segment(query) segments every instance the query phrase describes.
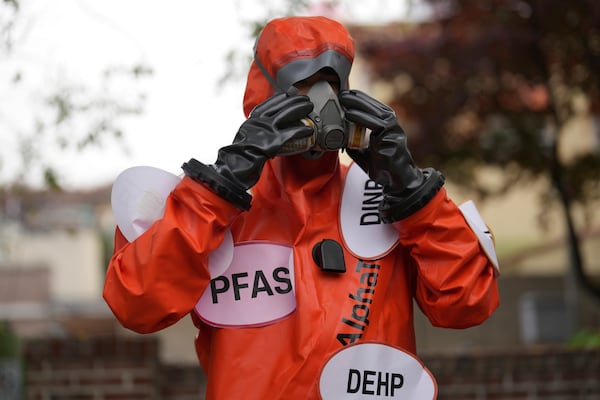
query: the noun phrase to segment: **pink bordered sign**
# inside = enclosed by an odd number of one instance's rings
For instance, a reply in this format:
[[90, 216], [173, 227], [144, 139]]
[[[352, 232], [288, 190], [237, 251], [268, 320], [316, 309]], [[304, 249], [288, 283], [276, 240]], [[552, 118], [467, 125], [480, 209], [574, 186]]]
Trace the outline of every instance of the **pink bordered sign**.
[[383, 197], [382, 188], [369, 178], [367, 174], [354, 162], [347, 171], [342, 197], [340, 213], [340, 227], [345, 246], [352, 254], [361, 259], [372, 260], [377, 259], [387, 254], [397, 245], [399, 233], [392, 224], [384, 224], [379, 217], [378, 207]]
[[233, 250], [233, 255], [229, 265], [219, 276], [213, 276], [212, 271], [210, 285], [206, 289], [195, 307], [195, 312], [207, 324], [219, 327], [253, 327], [269, 325], [286, 317], [296, 309], [296, 303], [294, 287], [294, 272], [292, 247], [269, 242], [254, 241], [236, 244]]
[[432, 374], [416, 356], [399, 348], [381, 343], [373, 342], [362, 342], [345, 347], [333, 355], [326, 363], [321, 373], [319, 384], [320, 393], [322, 400], [394, 399], [413, 400], [432, 400], [437, 398], [437, 384]]

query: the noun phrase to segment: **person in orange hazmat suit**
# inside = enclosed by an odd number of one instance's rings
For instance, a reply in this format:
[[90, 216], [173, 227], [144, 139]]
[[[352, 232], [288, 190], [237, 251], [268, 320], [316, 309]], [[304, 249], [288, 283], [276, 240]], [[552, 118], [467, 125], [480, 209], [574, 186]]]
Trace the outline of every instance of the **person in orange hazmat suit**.
[[[477, 213], [464, 211], [447, 198], [443, 175], [433, 168], [417, 168], [407, 148], [407, 138], [392, 109], [361, 91], [350, 89], [348, 79], [354, 56], [353, 40], [342, 24], [324, 17], [286, 17], [269, 21], [257, 39], [244, 97], [245, 119], [231, 144], [220, 149], [215, 163], [208, 165], [194, 159], [182, 164], [185, 174], [165, 200], [164, 214], [135, 240], [128, 242], [117, 227], [115, 235], [115, 249], [105, 277], [104, 298], [122, 325], [139, 333], [157, 332], [190, 314], [198, 330], [194, 345], [200, 363], [208, 378], [206, 399], [322, 399], [329, 386], [348, 394], [391, 396], [408, 378], [360, 367], [385, 362], [348, 357], [333, 375], [324, 373], [350, 349], [357, 352], [365, 344], [381, 344], [413, 354], [417, 351], [413, 322], [413, 299], [435, 327], [467, 328], [484, 322], [499, 305], [497, 262], [485, 228], [478, 231]], [[340, 161], [339, 151], [346, 151], [354, 161], [349, 165]], [[337, 376], [341, 382], [328, 381], [330, 376]]]

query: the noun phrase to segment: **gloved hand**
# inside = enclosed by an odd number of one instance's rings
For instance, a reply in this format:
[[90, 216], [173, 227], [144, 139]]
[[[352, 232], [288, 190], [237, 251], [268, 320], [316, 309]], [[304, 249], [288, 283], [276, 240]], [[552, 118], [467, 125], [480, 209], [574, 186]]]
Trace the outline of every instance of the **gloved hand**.
[[407, 147], [407, 141], [406, 134], [400, 126], [393, 110], [386, 105], [358, 90], [345, 90], [340, 93], [339, 97], [340, 103], [345, 109], [345, 118], [352, 122], [370, 129], [371, 133], [369, 147], [365, 150], [346, 149], [349, 155], [369, 176], [375, 182], [383, 186], [384, 199], [380, 205], [380, 216], [384, 222], [393, 222], [405, 218], [424, 206], [439, 190], [444, 182], [443, 176], [437, 171], [430, 168], [423, 170], [417, 167]]
[[195, 179], [206, 183], [214, 189], [218, 194], [245, 210], [249, 209], [251, 197], [246, 191], [256, 184], [262, 171], [265, 161], [275, 156], [284, 144], [290, 140], [308, 137], [313, 133], [313, 128], [302, 124], [300, 120], [307, 117], [314, 107], [307, 96], [295, 95], [280, 93], [268, 99], [253, 110], [250, 116], [240, 127], [231, 145], [225, 146], [219, 150], [216, 162], [211, 166], [207, 166], [194, 159], [183, 164], [182, 168], [187, 175]]

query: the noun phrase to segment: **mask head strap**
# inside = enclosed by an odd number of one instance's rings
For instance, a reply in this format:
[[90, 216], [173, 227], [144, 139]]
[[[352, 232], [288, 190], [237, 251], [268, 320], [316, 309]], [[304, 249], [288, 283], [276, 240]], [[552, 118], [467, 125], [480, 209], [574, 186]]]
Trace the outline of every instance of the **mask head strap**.
[[260, 35], [256, 40], [254, 47], [254, 56], [253, 54], [254, 61], [259, 69], [262, 73], [263, 75], [268, 81], [275, 89], [276, 92], [282, 92], [285, 91], [281, 89], [278, 85], [275, 79], [271, 76], [262, 63], [259, 58], [257, 52], [257, 44], [260, 37]]

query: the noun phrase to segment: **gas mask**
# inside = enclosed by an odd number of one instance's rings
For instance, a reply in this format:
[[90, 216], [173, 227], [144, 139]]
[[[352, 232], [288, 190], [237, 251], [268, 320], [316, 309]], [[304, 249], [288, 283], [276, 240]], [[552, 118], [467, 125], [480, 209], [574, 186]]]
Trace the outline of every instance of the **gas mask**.
[[337, 95], [328, 82], [324, 81], [318, 81], [311, 88], [307, 94], [314, 106], [314, 110], [301, 122], [313, 128], [313, 135], [305, 138], [288, 141], [281, 149], [278, 155], [289, 155], [301, 153], [311, 150], [316, 152], [335, 151], [346, 148], [362, 149], [368, 147], [368, 138], [366, 129], [344, 119], [344, 112], [339, 102]]

